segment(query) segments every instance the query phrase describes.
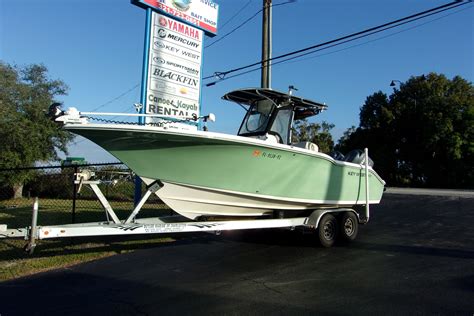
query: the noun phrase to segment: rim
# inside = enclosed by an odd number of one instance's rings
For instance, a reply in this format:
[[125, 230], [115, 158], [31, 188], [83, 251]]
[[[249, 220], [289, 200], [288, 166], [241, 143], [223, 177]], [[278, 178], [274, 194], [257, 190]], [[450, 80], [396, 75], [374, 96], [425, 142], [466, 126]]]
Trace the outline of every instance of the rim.
[[351, 236], [354, 232], [354, 224], [352, 219], [351, 218], [347, 218], [344, 223], [344, 231], [347, 236]]
[[335, 233], [335, 225], [333, 221], [328, 221], [324, 226], [324, 237], [326, 240], [330, 240], [334, 239]]

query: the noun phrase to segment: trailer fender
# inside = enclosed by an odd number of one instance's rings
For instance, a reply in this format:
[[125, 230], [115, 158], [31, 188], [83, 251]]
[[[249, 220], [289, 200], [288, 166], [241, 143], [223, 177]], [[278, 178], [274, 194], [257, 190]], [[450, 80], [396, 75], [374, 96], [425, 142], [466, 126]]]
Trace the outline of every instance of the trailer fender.
[[340, 208], [338, 209], [319, 209], [312, 212], [310, 216], [308, 216], [306, 224], [308, 226], [315, 229], [317, 228], [321, 219], [324, 214], [330, 213], [336, 215], [340, 213], [347, 212], [352, 212], [356, 215], [359, 220], [360, 221], [358, 213], [353, 210], [354, 209], [346, 208]]

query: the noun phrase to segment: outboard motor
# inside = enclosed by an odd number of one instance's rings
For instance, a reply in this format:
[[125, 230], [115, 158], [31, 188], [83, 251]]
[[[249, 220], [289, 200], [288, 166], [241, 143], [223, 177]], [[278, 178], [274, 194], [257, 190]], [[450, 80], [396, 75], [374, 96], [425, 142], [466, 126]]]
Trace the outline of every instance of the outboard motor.
[[344, 161], [345, 160], [345, 156], [340, 152], [338, 151], [334, 151], [329, 154], [329, 155], [336, 160]]
[[[365, 163], [365, 154], [363, 150], [357, 149], [349, 152], [345, 157], [344, 161], [358, 164], [362, 164]], [[373, 168], [374, 164], [373, 160], [369, 157], [367, 157], [369, 166]]]
[[64, 115], [64, 111], [62, 111], [62, 105], [63, 104], [55, 102], [57, 103], [54, 103], [49, 106], [48, 111], [46, 115], [52, 120], [55, 121], [56, 119], [57, 118], [63, 115]]

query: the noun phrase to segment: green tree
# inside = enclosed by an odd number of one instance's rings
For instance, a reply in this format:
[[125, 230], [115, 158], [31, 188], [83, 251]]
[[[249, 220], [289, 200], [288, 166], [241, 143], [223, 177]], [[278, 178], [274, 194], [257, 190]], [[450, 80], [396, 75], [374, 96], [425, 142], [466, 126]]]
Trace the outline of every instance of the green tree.
[[441, 74], [431, 73], [427, 75], [412, 77], [387, 97], [383, 93], [378, 92], [368, 97], [360, 112], [360, 127], [339, 142], [338, 148], [346, 149], [352, 146], [372, 148], [371, 155], [379, 166], [380, 173], [386, 178], [391, 185], [404, 185], [438, 187], [457, 187], [470, 188], [474, 187], [474, 87], [471, 83], [458, 76], [450, 80]]
[[312, 142], [318, 145], [320, 151], [325, 153], [329, 153], [333, 150], [334, 146], [334, 142], [330, 132], [332, 128], [336, 125], [328, 123], [324, 121], [320, 124], [316, 123], [310, 123], [305, 119], [295, 122], [292, 132], [292, 142], [296, 142], [307, 141]]
[[[0, 139], [3, 139], [0, 143], [0, 168], [5, 169], [9, 168], [30, 167], [39, 161], [59, 160], [58, 152], [67, 153], [67, 143], [74, 137], [70, 133], [60, 129], [51, 121], [47, 118], [45, 114], [50, 104], [54, 102], [56, 96], [65, 95], [67, 90], [65, 83], [60, 80], [52, 80], [48, 78], [47, 69], [44, 65], [35, 64], [23, 67], [12, 66], [0, 61]], [[21, 197], [24, 182], [32, 177], [32, 172], [20, 171], [13, 173], [6, 173], [1, 176], [0, 180], [3, 186], [10, 186], [14, 192], [14, 197]]]

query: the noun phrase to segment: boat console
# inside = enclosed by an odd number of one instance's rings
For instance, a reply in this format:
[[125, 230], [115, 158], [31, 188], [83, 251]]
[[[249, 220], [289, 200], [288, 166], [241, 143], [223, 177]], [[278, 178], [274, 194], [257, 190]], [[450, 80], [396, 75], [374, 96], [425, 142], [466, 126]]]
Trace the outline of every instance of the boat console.
[[[284, 144], [291, 145], [291, 130], [294, 121], [317, 115], [328, 107], [324, 104], [294, 96], [290, 93], [285, 93], [267, 88], [251, 88], [246, 89], [235, 90], [223, 96], [224, 100], [232, 101], [237, 103], [243, 107], [247, 112], [240, 127], [238, 134], [239, 136], [252, 137]], [[310, 150], [316, 148], [314, 143]]]

